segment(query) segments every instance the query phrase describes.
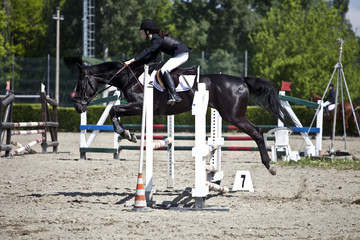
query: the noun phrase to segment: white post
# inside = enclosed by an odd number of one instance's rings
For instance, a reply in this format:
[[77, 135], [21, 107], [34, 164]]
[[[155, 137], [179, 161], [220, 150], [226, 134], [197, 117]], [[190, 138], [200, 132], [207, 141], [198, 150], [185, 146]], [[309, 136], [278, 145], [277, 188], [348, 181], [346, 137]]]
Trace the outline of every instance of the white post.
[[195, 186], [192, 190], [192, 197], [199, 198], [204, 198], [209, 192], [209, 188], [206, 184], [206, 157], [209, 153], [209, 148], [206, 144], [206, 114], [209, 98], [209, 93], [206, 89], [206, 85], [203, 83], [198, 83], [198, 91], [195, 93], [192, 108], [192, 115], [195, 115], [195, 145], [192, 150], [192, 156], [195, 157]]
[[[113, 144], [115, 150], [116, 149], [118, 150], [117, 153], [114, 154], [114, 159], [119, 159], [119, 134], [114, 131], [114, 137], [113, 135], [114, 145]], [[121, 103], [119, 98], [117, 100], [113, 102], [112, 106], [115, 105], [120, 105], [120, 103]], [[114, 94], [115, 96], [115, 94], [119, 97], [120, 97], [120, 91], [116, 91]]]
[[153, 148], [151, 147], [153, 142], [153, 83], [148, 73], [148, 65], [145, 68], [145, 78], [144, 91], [146, 91], [146, 100], [144, 97], [144, 101], [146, 101], [146, 155], [145, 153], [146, 160], [145, 183], [146, 186], [145, 189], [146, 202], [152, 201], [152, 192], [153, 170]]
[[[81, 130], [80, 131], [80, 148], [84, 148], [87, 147], [86, 144], [86, 136], [87, 130], [83, 129]], [[81, 114], [81, 120], [80, 125], [87, 125], [87, 111], [86, 111], [82, 113]]]
[[208, 145], [212, 145], [216, 147], [216, 150], [212, 151], [210, 157], [210, 169], [212, 169], [213, 170], [208, 173], [208, 178], [207, 176], [208, 181], [213, 182], [219, 181], [223, 179], [224, 175], [223, 171], [221, 171], [221, 146], [224, 145], [224, 138], [222, 138], [222, 119], [220, 115], [216, 109], [211, 108], [211, 130], [210, 137], [208, 140]]
[[320, 106], [320, 108], [317, 115], [316, 126], [316, 127], [320, 129], [320, 132], [316, 134], [316, 139], [315, 154], [318, 155], [319, 155], [319, 150], [323, 149], [322, 148], [322, 142], [323, 124], [323, 101], [319, 100], [318, 103]]
[[55, 94], [55, 98], [60, 104], [59, 93], [59, 79], [60, 65], [59, 67], [60, 61], [60, 20], [64, 20], [63, 16], [60, 15], [60, 7], [57, 7], [57, 12], [56, 16], [53, 16], [53, 19], [57, 21], [56, 34], [56, 79]]
[[174, 115], [171, 115], [167, 117], [167, 128], [168, 138], [172, 138], [173, 142], [172, 143], [168, 145], [168, 151], [167, 149], [168, 156], [168, 160], [167, 169], [168, 167], [167, 176], [167, 188], [174, 188], [174, 180], [175, 176], [174, 171], [174, 145], [175, 147], [174, 140], [174, 126], [175, 124], [174, 119]]

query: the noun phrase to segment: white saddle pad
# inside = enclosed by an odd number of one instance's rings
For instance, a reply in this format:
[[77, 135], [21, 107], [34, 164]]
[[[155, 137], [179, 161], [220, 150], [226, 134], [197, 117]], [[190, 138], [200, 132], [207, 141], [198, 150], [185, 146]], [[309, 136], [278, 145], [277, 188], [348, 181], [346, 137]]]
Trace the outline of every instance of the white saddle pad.
[[[181, 75], [179, 78], [179, 83], [176, 89], [176, 92], [181, 92], [190, 90], [194, 84], [196, 77], [196, 75]], [[156, 76], [156, 71], [153, 71], [151, 75], [151, 79], [153, 79], [154, 85], [155, 88], [160, 91], [163, 92], [164, 89], [161, 87], [157, 81]], [[139, 79], [142, 84], [143, 84], [144, 80], [144, 73], [140, 75]]]

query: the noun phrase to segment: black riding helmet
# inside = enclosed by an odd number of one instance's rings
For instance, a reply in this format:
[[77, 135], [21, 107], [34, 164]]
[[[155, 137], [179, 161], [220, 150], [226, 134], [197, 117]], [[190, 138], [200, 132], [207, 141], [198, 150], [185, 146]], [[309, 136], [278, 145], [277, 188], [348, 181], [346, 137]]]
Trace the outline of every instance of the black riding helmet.
[[138, 30], [148, 30], [153, 31], [158, 30], [158, 29], [157, 25], [155, 21], [151, 19], [147, 19], [143, 20], [140, 26], [140, 29]]

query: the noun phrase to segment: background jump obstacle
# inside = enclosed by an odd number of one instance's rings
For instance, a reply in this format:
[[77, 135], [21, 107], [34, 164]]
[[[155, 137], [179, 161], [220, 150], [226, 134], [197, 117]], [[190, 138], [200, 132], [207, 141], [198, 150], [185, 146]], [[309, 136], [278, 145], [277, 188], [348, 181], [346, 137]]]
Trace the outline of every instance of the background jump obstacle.
[[[59, 144], [57, 135], [58, 129], [59, 124], [57, 119], [57, 110], [58, 104], [55, 100], [48, 97], [45, 92], [45, 86], [41, 83], [41, 96], [40, 94], [42, 110], [41, 111], [41, 115], [42, 122], [12, 122], [13, 102], [15, 98], [14, 94], [9, 92], [1, 101], [0, 108], [0, 119], [3, 120], [0, 127], [1, 133], [1, 141], [0, 150], [5, 150], [5, 157], [13, 156], [25, 150], [29, 152], [34, 153], [31, 147], [38, 143], [41, 143], [42, 153], [47, 153], [47, 147], [53, 147], [53, 152], [57, 153]], [[21, 143], [18, 143], [11, 140], [11, 135], [21, 135], [24, 134], [40, 134], [43, 136], [23, 146]], [[14, 128], [23, 128], [26, 127], [41, 127], [41, 129], [33, 130], [14, 130]], [[12, 152], [12, 144], [20, 148]], [[47, 133], [49, 132], [52, 141], [48, 141]], [[6, 135], [5, 145], [2, 143]], [[52, 115], [50, 111], [49, 104], [52, 108]]]
[[[110, 109], [115, 105], [120, 103], [119, 97], [121, 92], [115, 90], [113, 96], [103, 98], [95, 100], [89, 103], [89, 107], [90, 106], [102, 103], [107, 103], [107, 105], [96, 125], [87, 124], [87, 111], [81, 113], [80, 136], [80, 159], [86, 159], [86, 152], [92, 152], [113, 153], [114, 159], [119, 159], [118, 148], [118, 141], [119, 135], [114, 130], [112, 125], [104, 125], [105, 122], [109, 114]], [[91, 145], [100, 131], [109, 131], [114, 132], [113, 143], [113, 148], [101, 148], [91, 147]], [[86, 139], [87, 130], [92, 131], [88, 139]]]
[[[272, 153], [272, 160], [277, 162], [277, 149], [285, 149], [285, 161], [293, 160], [297, 161], [300, 157], [299, 158], [299, 154], [303, 149], [304, 155], [319, 155], [319, 152], [322, 148], [323, 117], [323, 107], [322, 102], [316, 103], [293, 97], [285, 95], [285, 91], [280, 91], [279, 94], [280, 101], [282, 105], [288, 112], [295, 121], [296, 125], [295, 127], [291, 127], [290, 129], [284, 128], [284, 124], [278, 119], [278, 124], [279, 128], [272, 130], [267, 133], [267, 137], [273, 133], [275, 133], [275, 145], [271, 147]], [[319, 107], [316, 118], [317, 119], [316, 128], [304, 127], [301, 122], [292, 109], [290, 103], [301, 105], [316, 109]], [[302, 136], [307, 145], [302, 149], [303, 146], [300, 146], [298, 151], [291, 151], [289, 143], [289, 135], [293, 132], [299, 132]], [[314, 146], [308, 135], [310, 133], [315, 133], [316, 137], [316, 142]]]

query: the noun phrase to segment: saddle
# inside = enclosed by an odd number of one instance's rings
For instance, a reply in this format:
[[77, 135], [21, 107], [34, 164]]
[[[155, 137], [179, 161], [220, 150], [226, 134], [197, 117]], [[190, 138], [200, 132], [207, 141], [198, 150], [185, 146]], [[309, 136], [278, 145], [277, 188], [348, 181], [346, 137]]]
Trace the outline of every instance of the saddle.
[[[174, 81], [175, 87], [176, 88], [179, 84], [180, 81], [179, 78], [182, 75], [197, 75], [197, 66], [191, 66], [193, 67], [183, 68], [176, 68], [171, 71], [170, 74]], [[157, 69], [156, 77], [157, 81], [162, 88], [165, 89], [167, 89], [166, 88], [163, 82], [163, 76], [161, 73], [161, 69], [159, 69], [158, 71]]]

